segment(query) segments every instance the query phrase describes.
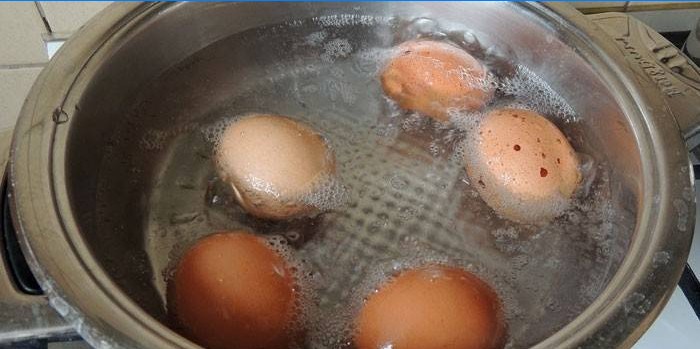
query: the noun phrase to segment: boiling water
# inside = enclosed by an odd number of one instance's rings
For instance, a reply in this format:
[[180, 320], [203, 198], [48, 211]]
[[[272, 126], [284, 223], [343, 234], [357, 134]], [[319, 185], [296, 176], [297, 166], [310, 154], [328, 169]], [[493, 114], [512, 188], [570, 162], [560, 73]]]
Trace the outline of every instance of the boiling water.
[[[502, 297], [507, 317], [510, 347], [526, 347], [543, 340], [574, 318], [602, 291], [625, 252], [622, 240], [613, 234], [614, 220], [609, 206], [610, 190], [604, 158], [582, 153], [585, 181], [571, 208], [561, 217], [542, 227], [519, 225], [500, 218], [483, 202], [466, 176], [459, 151], [473, 115], [453, 114], [452, 124], [441, 124], [423, 116], [401, 110], [384, 96], [378, 77], [393, 45], [418, 36], [453, 41], [487, 64], [498, 88], [493, 105], [520, 105], [543, 113], [569, 134], [575, 133], [580, 121], [574, 110], [532, 72], [509, 59], [497, 42], [469, 30], [443, 31], [440, 23], [426, 19], [405, 20], [368, 17], [343, 16], [318, 18], [250, 30], [213, 44], [168, 71], [146, 90], [157, 91], [159, 115], [148, 115], [155, 93], [144, 93], [136, 110], [142, 117], [162, 117], [172, 121], [169, 127], [146, 128], [140, 140], [141, 151], [153, 153], [159, 169], [146, 198], [145, 246], [156, 284], [165, 305], [166, 286], [174, 265], [189, 245], [213, 232], [243, 228], [264, 235], [282, 236], [293, 248], [293, 256], [309, 270], [304, 287], [316, 289], [312, 305], [307, 305], [309, 334], [308, 347], [337, 348], [348, 342], [349, 325], [364, 296], [394, 270], [430, 262], [460, 265], [487, 280]], [[217, 178], [212, 158], [213, 146], [225, 125], [238, 116], [253, 112], [282, 114], [307, 122], [326, 137], [337, 158], [339, 180], [344, 190], [332, 192], [335, 209], [317, 217], [287, 222], [266, 222], [249, 217], [235, 202], [225, 184]], [[571, 139], [575, 149], [587, 149], [580, 140]]]

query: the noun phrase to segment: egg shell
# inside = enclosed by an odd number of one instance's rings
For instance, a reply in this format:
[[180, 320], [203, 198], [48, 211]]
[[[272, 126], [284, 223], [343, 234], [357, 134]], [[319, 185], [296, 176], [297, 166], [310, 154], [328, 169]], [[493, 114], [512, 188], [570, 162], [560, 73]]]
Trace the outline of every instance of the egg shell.
[[465, 162], [468, 175], [483, 200], [501, 216], [520, 223], [539, 224], [550, 220], [561, 214], [569, 205], [570, 200], [581, 180], [578, 159], [574, 150], [563, 133], [552, 122], [535, 112], [523, 109], [503, 108], [490, 111], [478, 126], [478, 133], [465, 149]]
[[383, 285], [368, 297], [356, 320], [354, 343], [358, 349], [376, 349], [383, 348], [406, 349], [488, 349], [499, 348], [504, 345], [505, 329], [500, 302], [495, 292], [484, 282], [472, 274], [459, 268], [436, 265], [430, 265], [403, 272]]
[[267, 245], [264, 239], [243, 230], [216, 234], [205, 237], [188, 250], [179, 263], [169, 288], [169, 310], [184, 329], [187, 336], [209, 349], [278, 349], [286, 348], [299, 338], [300, 332], [294, 326], [298, 316], [295, 305], [298, 299], [294, 274], [285, 260]]
[[485, 67], [467, 52], [451, 44], [444, 42], [425, 40], [415, 40], [406, 42], [398, 46], [394, 55], [381, 74], [381, 81], [384, 92], [404, 109], [416, 111], [441, 121], [449, 121], [448, 108], [470, 111], [482, 108], [492, 98], [493, 90], [486, 83], [487, 72]]
[[335, 158], [322, 136], [303, 123], [285, 116], [259, 114], [244, 117], [228, 126], [216, 147], [215, 159], [220, 177], [230, 184], [240, 205], [249, 213], [260, 218], [281, 220], [319, 213], [317, 208], [303, 201], [305, 196], [311, 194], [317, 185], [333, 176], [335, 172]]

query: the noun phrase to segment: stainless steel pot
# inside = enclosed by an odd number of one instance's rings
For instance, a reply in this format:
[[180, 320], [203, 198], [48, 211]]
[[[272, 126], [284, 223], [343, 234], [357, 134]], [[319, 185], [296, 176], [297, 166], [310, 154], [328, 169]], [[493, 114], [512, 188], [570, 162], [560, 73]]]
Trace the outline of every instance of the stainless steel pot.
[[[567, 5], [518, 3], [224, 3], [156, 3], [142, 4], [123, 3], [111, 5], [68, 41], [39, 77], [26, 101], [15, 132], [9, 171], [15, 218], [25, 253], [52, 306], [94, 346], [136, 348], [193, 348], [197, 346], [164, 325], [165, 315], [151, 281], [142, 231], [147, 198], [138, 195], [153, 189], [153, 185], [137, 179], [157, 176], [155, 168], [126, 169], [134, 158], [150, 162], [137, 145], [148, 126], [182, 122], [166, 118], [151, 122], [145, 114], [142, 120], [123, 118], [123, 106], [130, 103], [137, 91], [168, 68], [213, 43], [249, 28], [327, 15], [350, 15], [342, 18], [369, 18], [373, 16], [426, 17], [457, 23], [507, 42], [511, 53], [564, 96], [581, 115], [580, 135], [592, 152], [603, 154], [610, 165], [615, 213], [619, 218], [624, 256], [606, 282], [606, 287], [575, 318], [534, 346], [538, 348], [584, 347], [630, 347], [645, 331], [664, 306], [678, 280], [686, 260], [692, 236], [695, 209], [692, 173], [684, 137], [692, 147], [700, 125], [700, 77], [695, 67], [659, 35], [623, 14], [605, 14], [586, 18]], [[99, 175], [101, 159], [115, 152], [121, 153], [124, 171]], [[107, 232], [96, 229], [96, 218], [107, 213], [124, 219]], [[212, 93], [207, 90], [193, 93], [190, 100], [176, 105], [202, 105]], [[104, 192], [98, 189], [97, 175], [125, 184]], [[117, 145], [113, 137], [117, 129], [131, 129]], [[203, 112], [194, 107], [177, 118], [198, 117]], [[193, 81], [174, 81], [190, 91], [198, 91]]]

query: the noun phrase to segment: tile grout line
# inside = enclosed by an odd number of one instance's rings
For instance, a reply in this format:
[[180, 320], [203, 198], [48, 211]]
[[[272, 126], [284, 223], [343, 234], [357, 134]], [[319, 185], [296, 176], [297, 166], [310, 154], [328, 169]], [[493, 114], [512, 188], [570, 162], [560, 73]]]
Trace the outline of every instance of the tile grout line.
[[34, 1], [35, 6], [40, 16], [45, 27], [45, 28], [49, 34], [53, 32], [47, 19], [44, 11], [39, 1]]
[[28, 68], [42, 68], [47, 64], [45, 63], [24, 63], [20, 64], [0, 64], [0, 70], [10, 70]]

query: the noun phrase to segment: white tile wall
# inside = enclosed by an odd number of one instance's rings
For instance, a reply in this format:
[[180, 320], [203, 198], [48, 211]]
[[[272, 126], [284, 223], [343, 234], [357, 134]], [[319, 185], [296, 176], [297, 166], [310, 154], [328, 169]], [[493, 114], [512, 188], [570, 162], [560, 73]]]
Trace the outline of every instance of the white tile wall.
[[93, 16], [112, 2], [39, 2], [52, 31], [58, 33], [71, 33], [78, 29]]
[[14, 3], [0, 2], [0, 67], [10, 65], [46, 63], [48, 58], [41, 35], [46, 30], [35, 3], [31, 2], [22, 2]]
[[0, 130], [13, 127], [19, 114], [19, 112], [28, 93], [34, 81], [43, 68], [39, 67], [37, 68], [4, 69], [0, 70]]
[[0, 2], [0, 130], [13, 128], [27, 94], [36, 78], [49, 59], [46, 45], [41, 34], [48, 34], [48, 29], [41, 16], [42, 11], [52, 32], [68, 35], [78, 29], [95, 14], [111, 3], [109, 2], [64, 2], [60, 3], [46, 2]]

